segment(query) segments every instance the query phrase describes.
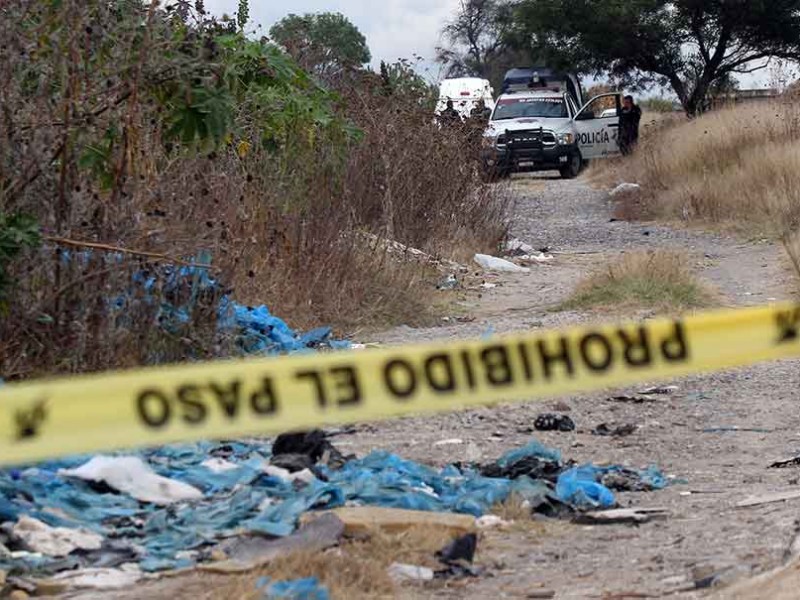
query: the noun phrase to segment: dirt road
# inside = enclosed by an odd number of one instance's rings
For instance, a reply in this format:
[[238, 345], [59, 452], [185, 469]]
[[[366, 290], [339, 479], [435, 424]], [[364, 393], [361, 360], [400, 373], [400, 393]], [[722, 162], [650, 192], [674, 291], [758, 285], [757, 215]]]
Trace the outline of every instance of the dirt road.
[[[537, 439], [577, 461], [612, 462], [641, 467], [655, 463], [669, 474], [688, 482], [654, 493], [622, 494], [622, 505], [668, 508], [670, 518], [634, 528], [622, 525], [589, 527], [551, 523], [533, 531], [489, 535], [481, 558], [495, 566], [494, 575], [452, 593], [454, 598], [523, 597], [537, 591], [554, 590], [556, 598], [702, 596], [706, 591], [688, 591], [698, 581], [716, 574], [723, 583], [781, 565], [796, 533], [800, 500], [738, 509], [733, 506], [745, 497], [779, 491], [800, 491], [800, 470], [766, 468], [774, 461], [800, 452], [799, 362], [787, 361], [675, 382], [680, 391], [655, 404], [633, 405], [606, 401], [608, 394], [563, 398], [547, 402], [474, 411], [432, 419], [410, 419], [382, 424], [349, 438], [347, 450], [361, 452], [380, 447], [433, 465], [466, 458], [465, 452], [491, 458], [530, 439], [528, 429], [539, 412], [568, 406], [578, 432], [536, 434]], [[718, 235], [658, 225], [612, 221], [612, 207], [606, 193], [592, 190], [584, 181], [521, 179], [513, 184], [518, 196], [513, 234], [537, 248], [552, 247], [556, 258], [524, 275], [505, 276], [497, 280], [501, 285], [462, 307], [476, 321], [420, 330], [399, 327], [376, 340], [391, 343], [479, 335], [487, 331], [505, 332], [619, 317], [612, 314], [559, 313], [548, 310], [566, 296], [585, 272], [625, 250], [663, 248], [688, 252], [699, 277], [717, 289], [722, 305], [736, 306], [790, 298], [796, 282], [780, 247], [761, 241], [741, 241]], [[589, 434], [598, 423], [609, 422], [637, 424], [636, 434], [618, 440]], [[435, 447], [435, 441], [462, 438], [464, 445]]]
[[[361, 454], [380, 448], [435, 466], [459, 460], [488, 460], [529, 441], [536, 414], [553, 409], [567, 410], [578, 426], [577, 432], [536, 434], [537, 440], [561, 450], [567, 459], [643, 467], [654, 463], [671, 476], [687, 481], [658, 492], [621, 494], [621, 505], [669, 509], [669, 518], [635, 527], [623, 525], [581, 526], [558, 521], [543, 521], [502, 532], [488, 532], [480, 544], [478, 558], [491, 574], [455, 588], [404, 588], [402, 597], [503, 598], [589, 598], [702, 597], [711, 590], [694, 590], [696, 581], [730, 581], [780, 566], [797, 532], [800, 500], [736, 509], [736, 503], [749, 496], [781, 491], [800, 491], [800, 469], [767, 469], [773, 461], [800, 453], [800, 412], [797, 408], [800, 385], [800, 362], [787, 361], [674, 382], [680, 391], [653, 403], [637, 405], [607, 401], [608, 394], [561, 398], [546, 402], [489, 408], [436, 417], [415, 418], [359, 427], [355, 434], [336, 438], [341, 450]], [[626, 251], [641, 248], [668, 248], [688, 252], [699, 276], [718, 290], [722, 305], [749, 305], [790, 297], [795, 281], [779, 246], [757, 241], [750, 242], [659, 225], [612, 221], [612, 207], [606, 193], [591, 189], [585, 182], [523, 177], [511, 183], [518, 198], [513, 234], [536, 248], [551, 247], [556, 259], [533, 268], [532, 273], [491, 278], [499, 286], [479, 296], [471, 293], [450, 320], [430, 329], [397, 328], [370, 340], [386, 344], [475, 336], [493, 332], [523, 331], [601, 319], [615, 319], [621, 315], [553, 312], [552, 307], [567, 296], [580, 278], [596, 265]], [[203, 597], [215, 597], [207, 584], [185, 580], [142, 586], [116, 598], [177, 597], [193, 588]], [[632, 423], [639, 429], [632, 435], [621, 439], [593, 436], [589, 431], [601, 422]], [[436, 446], [435, 442], [456, 437], [464, 443]], [[457, 322], [456, 317], [475, 317], [472, 322]]]

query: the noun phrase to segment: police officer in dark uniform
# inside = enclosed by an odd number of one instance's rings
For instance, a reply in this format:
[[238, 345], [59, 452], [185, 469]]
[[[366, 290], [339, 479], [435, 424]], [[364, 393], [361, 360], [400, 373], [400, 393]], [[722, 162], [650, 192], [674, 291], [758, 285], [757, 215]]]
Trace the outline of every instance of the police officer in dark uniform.
[[491, 112], [483, 99], [480, 99], [473, 108], [470, 113], [470, 119], [476, 122], [488, 123], [490, 116]]
[[619, 143], [620, 149], [623, 155], [627, 155], [631, 153], [638, 141], [639, 135], [639, 126], [641, 118], [641, 110], [634, 102], [632, 96], [628, 95], [623, 98], [623, 105], [619, 117]]
[[441, 113], [439, 118], [442, 125], [453, 125], [457, 124], [461, 122], [461, 118], [458, 112], [454, 108], [452, 100], [448, 99], [446, 105], [446, 109]]

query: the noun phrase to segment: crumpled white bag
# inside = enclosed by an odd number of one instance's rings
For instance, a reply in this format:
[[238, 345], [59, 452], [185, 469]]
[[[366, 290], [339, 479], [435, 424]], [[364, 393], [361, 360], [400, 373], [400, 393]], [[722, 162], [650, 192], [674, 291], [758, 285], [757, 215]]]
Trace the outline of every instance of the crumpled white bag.
[[89, 550], [96, 550], [101, 548], [103, 541], [103, 537], [91, 531], [61, 527], [52, 527], [34, 518], [22, 515], [12, 529], [12, 534], [26, 545], [32, 551], [52, 557], [63, 557], [78, 549]]
[[59, 475], [88, 481], [101, 482], [116, 490], [143, 502], [148, 502], [159, 505], [167, 505], [178, 502], [203, 499], [203, 493], [193, 486], [158, 475], [139, 457], [119, 457], [97, 456], [76, 469], [59, 470]]
[[480, 254], [476, 254], [474, 257], [474, 261], [479, 265], [486, 270], [507, 272], [528, 273], [531, 269], [524, 267], [522, 267], [506, 260], [488, 255]]

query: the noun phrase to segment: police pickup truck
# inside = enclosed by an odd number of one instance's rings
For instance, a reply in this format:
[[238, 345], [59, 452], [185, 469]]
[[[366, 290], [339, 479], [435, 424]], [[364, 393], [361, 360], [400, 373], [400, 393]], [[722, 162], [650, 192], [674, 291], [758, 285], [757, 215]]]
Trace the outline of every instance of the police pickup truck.
[[621, 94], [616, 93], [600, 95], [583, 104], [579, 83], [575, 77], [556, 73], [548, 69], [513, 69], [506, 74], [503, 90], [497, 101], [482, 141], [482, 165], [484, 174], [489, 180], [507, 176], [512, 172], [558, 170], [562, 178], [573, 178], [578, 175], [585, 161], [620, 154], [617, 142], [619, 123], [618, 114], [621, 108]]

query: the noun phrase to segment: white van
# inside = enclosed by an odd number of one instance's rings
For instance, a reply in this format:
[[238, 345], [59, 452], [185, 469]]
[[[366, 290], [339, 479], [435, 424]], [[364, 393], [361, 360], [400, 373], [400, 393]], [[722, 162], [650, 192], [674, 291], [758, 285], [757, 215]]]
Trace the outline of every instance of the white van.
[[466, 119], [481, 100], [485, 103], [486, 108], [489, 112], [494, 110], [495, 103], [493, 95], [493, 90], [489, 81], [485, 79], [471, 77], [451, 78], [440, 81], [439, 90], [439, 99], [434, 113], [439, 116], [446, 108], [448, 100], [452, 100], [454, 109], [459, 113], [462, 119]]

